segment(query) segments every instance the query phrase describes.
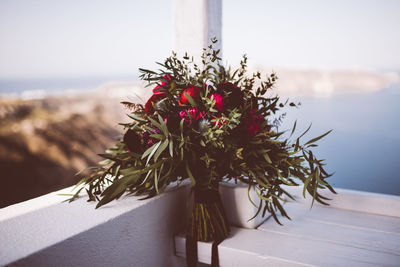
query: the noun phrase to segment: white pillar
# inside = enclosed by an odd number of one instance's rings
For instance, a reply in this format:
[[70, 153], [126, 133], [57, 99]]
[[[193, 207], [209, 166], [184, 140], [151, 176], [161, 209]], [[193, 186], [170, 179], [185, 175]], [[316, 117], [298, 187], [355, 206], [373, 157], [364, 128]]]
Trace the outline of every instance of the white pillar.
[[[221, 40], [222, 24], [222, 0], [174, 0], [173, 7], [174, 11], [175, 43], [174, 49], [178, 54], [178, 56], [183, 56], [186, 51], [190, 56], [194, 56], [198, 63], [204, 47], [205, 49], [211, 42], [211, 38], [215, 37], [218, 39], [218, 43], [213, 46], [217, 49], [221, 49], [222, 39]], [[222, 57], [222, 52], [220, 52], [220, 56]]]

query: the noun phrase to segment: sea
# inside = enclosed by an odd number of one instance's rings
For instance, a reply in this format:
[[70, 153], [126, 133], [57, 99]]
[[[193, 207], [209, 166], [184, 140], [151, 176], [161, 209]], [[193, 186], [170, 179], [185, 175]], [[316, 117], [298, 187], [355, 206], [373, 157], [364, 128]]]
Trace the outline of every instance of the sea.
[[[312, 123], [310, 131], [301, 139], [303, 143], [332, 129], [330, 134], [318, 142], [319, 146], [314, 149], [317, 156], [326, 160], [326, 169], [335, 174], [328, 179], [334, 187], [389, 194], [400, 195], [400, 102], [400, 84], [374, 92], [362, 93], [339, 93], [324, 97], [308, 95], [288, 99], [302, 104], [298, 107], [285, 108], [286, 115], [279, 129], [289, 131], [296, 120], [297, 122], [296, 131], [293, 138], [299, 135]], [[66, 79], [4, 80], [0, 80], [0, 95], [12, 95], [27, 98], [41, 97], [45, 95], [68, 91], [74, 91], [91, 90], [111, 80], [126, 81], [137, 80], [137, 75], [113, 77], [94, 77]]]
[[0, 96], [7, 97], [19, 97], [25, 99], [41, 98], [50, 95], [57, 95], [70, 92], [72, 93], [86, 91], [92, 91], [104, 84], [112, 82], [126, 82], [137, 81], [139, 78], [139, 74], [134, 73], [130, 75], [98, 76], [75, 77], [67, 78], [47, 78], [25, 79], [0, 79]]
[[329, 97], [302, 96], [292, 100], [301, 101], [301, 106], [297, 108], [286, 109], [287, 115], [280, 128], [289, 130], [297, 120], [296, 132], [298, 137], [312, 123], [310, 131], [301, 139], [303, 143], [332, 129], [331, 133], [318, 142], [319, 146], [315, 150], [318, 157], [326, 160], [326, 169], [335, 174], [327, 180], [335, 187], [387, 194], [400, 195], [400, 106], [400, 85], [369, 93], [347, 93], [335, 94]]

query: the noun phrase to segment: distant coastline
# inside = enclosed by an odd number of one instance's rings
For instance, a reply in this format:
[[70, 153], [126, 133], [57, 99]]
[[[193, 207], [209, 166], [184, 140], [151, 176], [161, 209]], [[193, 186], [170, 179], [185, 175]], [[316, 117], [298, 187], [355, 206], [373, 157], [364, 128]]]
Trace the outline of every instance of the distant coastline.
[[[279, 77], [276, 89], [280, 95], [288, 96], [311, 95], [327, 97], [337, 93], [356, 92], [375, 92], [392, 86], [400, 83], [400, 72], [387, 71], [385, 72], [360, 71], [327, 71], [279, 68], [274, 70]], [[102, 76], [59, 78], [17, 79], [0, 79], [0, 98], [39, 99], [50, 96], [72, 95], [84, 92], [90, 92], [105, 87], [123, 87], [127, 84], [141, 84], [138, 75], [118, 75], [116, 76]], [[249, 69], [261, 69], [263, 74], [271, 72], [271, 68], [257, 66]]]
[[90, 91], [102, 86], [103, 85], [114, 81], [119, 82], [135, 82], [139, 81], [138, 75], [118, 75], [116, 76], [95, 76], [79, 77], [57, 78], [49, 77], [51, 78], [24, 78], [0, 79], [0, 96], [6, 97], [9, 96], [23, 96], [25, 92], [36, 92], [39, 94], [54, 94], [58, 95], [67, 92], [73, 92]]

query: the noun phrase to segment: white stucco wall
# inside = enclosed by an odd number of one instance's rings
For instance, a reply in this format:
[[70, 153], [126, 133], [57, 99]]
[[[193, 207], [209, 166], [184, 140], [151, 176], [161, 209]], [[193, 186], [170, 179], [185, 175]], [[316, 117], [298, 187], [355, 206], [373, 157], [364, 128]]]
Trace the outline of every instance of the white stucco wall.
[[216, 37], [218, 41], [214, 48], [220, 49], [222, 44], [222, 0], [173, 0], [173, 10], [175, 34], [175, 43], [174, 47], [179, 56], [183, 56], [185, 52], [188, 52], [190, 56], [194, 56], [198, 63], [203, 50], [210, 42], [211, 38]]
[[[0, 266], [128, 266], [162, 266], [181, 267], [186, 266], [185, 259], [176, 257], [175, 253], [184, 258], [184, 237], [178, 235], [179, 243], [174, 247], [174, 235], [182, 233], [188, 208], [189, 186], [184, 186], [151, 199], [142, 201], [133, 196], [126, 196], [99, 209], [94, 209], [95, 203], [87, 203], [85, 196], [71, 203], [61, 202], [66, 198], [57, 194], [69, 192], [69, 188], [1, 209], [0, 210]], [[330, 202], [332, 210], [348, 210], [362, 213], [379, 215], [390, 218], [400, 217], [400, 197], [341, 189], [337, 189], [339, 195], [333, 195], [324, 191], [324, 195], [333, 198]], [[255, 211], [248, 200], [246, 187], [221, 184], [220, 191], [229, 220], [232, 225], [250, 228], [255, 227], [264, 221], [261, 217], [247, 223], [248, 217], [253, 215]], [[203, 262], [209, 262], [211, 250], [210, 244], [199, 244], [199, 256]], [[232, 248], [219, 250], [221, 257], [228, 260], [226, 266], [237, 266], [231, 255]], [[254, 243], [254, 241], [233, 232], [230, 240], [236, 244]], [[252, 262], [250, 255], [244, 250], [234, 249], [235, 255], [247, 254], [247, 261]], [[308, 212], [310, 199], [304, 200], [300, 197], [298, 203], [305, 203], [304, 207]], [[296, 196], [301, 196], [301, 188], [287, 189]], [[233, 228], [245, 233], [253, 233], [253, 229]], [[268, 236], [258, 238], [258, 242], [262, 242]]]
[[[86, 196], [71, 203], [61, 202], [65, 198], [54, 193], [21, 203], [0, 209], [0, 266], [10, 265], [15, 266], [161, 266], [185, 266], [185, 261], [175, 256], [173, 236], [184, 228], [188, 187], [182, 187], [148, 200], [139, 201], [137, 197], [130, 196], [95, 210], [95, 203], [86, 201]], [[65, 193], [69, 189], [64, 189], [57, 193]]]

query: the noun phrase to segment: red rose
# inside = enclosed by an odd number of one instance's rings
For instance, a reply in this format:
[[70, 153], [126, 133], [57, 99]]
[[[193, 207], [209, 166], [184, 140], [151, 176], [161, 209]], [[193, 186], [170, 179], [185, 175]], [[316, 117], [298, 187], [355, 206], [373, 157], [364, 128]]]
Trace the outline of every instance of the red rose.
[[172, 77], [169, 73], [163, 76], [163, 79], [166, 81], [161, 81], [161, 85], [162, 86], [158, 85], [153, 89], [153, 94], [148, 100], [145, 105], [145, 113], [149, 115], [154, 113], [154, 105], [159, 101], [167, 96], [167, 91], [162, 88], [170, 86], [170, 81], [172, 81]]
[[200, 96], [200, 91], [198, 87], [194, 86], [195, 87], [189, 87], [182, 91], [179, 101], [179, 105], [184, 105], [188, 103], [189, 102], [186, 96], [186, 94], [189, 95], [195, 102]]
[[148, 114], [148, 115], [153, 113], [154, 111], [153, 103], [156, 101], [157, 95], [155, 95], [153, 94], [148, 100], [145, 105], [145, 113]]
[[157, 102], [166, 97], [166, 94], [162, 92], [158, 93], [160, 94], [153, 94], [148, 100], [145, 105], [145, 113], [148, 115], [153, 114], [155, 110], [154, 111], [154, 106]]
[[165, 81], [161, 81], [161, 85], [162, 86], [158, 85], [153, 89], [153, 93], [157, 95], [165, 95], [165, 90], [163, 91], [164, 90], [160, 90], [165, 87], [169, 87], [170, 83], [171, 79], [172, 81], [172, 76], [169, 74], [167, 74], [163, 76], [163, 79], [167, 80]]
[[219, 94], [215, 93], [211, 95], [210, 98], [213, 98], [215, 101], [215, 106], [217, 110], [222, 111], [223, 111], [225, 103], [223, 97]]

